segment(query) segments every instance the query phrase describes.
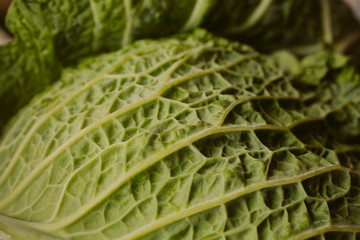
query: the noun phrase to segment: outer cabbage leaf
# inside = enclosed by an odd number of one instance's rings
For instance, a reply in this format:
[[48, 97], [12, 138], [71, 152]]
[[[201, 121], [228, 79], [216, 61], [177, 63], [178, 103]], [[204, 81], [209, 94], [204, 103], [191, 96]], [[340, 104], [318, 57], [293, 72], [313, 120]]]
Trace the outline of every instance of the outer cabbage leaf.
[[337, 236], [347, 240], [359, 237], [360, 188], [360, 87], [353, 82], [356, 75], [348, 73], [349, 68], [333, 69], [330, 64], [318, 87], [310, 86], [300, 77], [292, 81], [279, 70], [271, 57], [260, 55], [248, 46], [213, 37], [202, 31], [197, 31], [193, 34], [157, 41], [140, 41], [120, 51], [85, 60], [78, 67], [64, 70], [61, 80], [37, 97], [8, 124], [0, 145], [0, 210], [2, 223], [24, 229], [30, 229], [64, 239], [297, 239], [311, 238], [322, 239]]
[[[15, 35], [15, 41], [5, 46], [0, 46], [0, 101], [3, 106], [12, 106], [4, 108], [0, 111], [0, 127], [5, 122], [35, 95], [59, 78], [63, 66], [69, 66], [77, 62], [79, 58], [119, 49], [136, 39], [145, 38], [156, 38], [190, 30], [199, 26], [203, 26], [213, 31], [249, 42], [259, 48], [266, 49], [277, 47], [294, 47], [293, 44], [314, 44], [319, 47], [324, 38], [320, 1], [286, 0], [261, 0], [248, 1], [186, 0], [179, 1], [161, 0], [111, 0], [107, 1], [99, 0], [56, 0], [52, 1], [40, 0], [35, 1], [21, 0], [14, 0], [11, 6], [6, 20], [8, 29]], [[329, 19], [330, 28], [336, 40], [353, 29], [358, 27], [350, 12], [341, 1], [329, 1], [332, 10]], [[299, 15], [310, 17], [298, 18]], [[300, 48], [300, 52], [304, 53], [304, 49]]]
[[135, 0], [81, 0], [77, 1], [67, 0], [57, 0], [51, 1], [39, 0], [35, 1], [19, 0], [14, 0], [7, 15], [6, 24], [10, 32], [14, 35], [15, 41], [9, 44], [0, 47], [0, 101], [3, 106], [12, 106], [0, 109], [0, 127], [5, 122], [22, 106], [29, 102], [31, 98], [59, 78], [63, 66], [68, 66], [76, 62], [79, 58], [109, 51], [117, 50], [131, 42], [135, 39], [165, 36], [197, 27], [215, 0], [184, 0], [180, 1], [156, 0], [139, 1]]

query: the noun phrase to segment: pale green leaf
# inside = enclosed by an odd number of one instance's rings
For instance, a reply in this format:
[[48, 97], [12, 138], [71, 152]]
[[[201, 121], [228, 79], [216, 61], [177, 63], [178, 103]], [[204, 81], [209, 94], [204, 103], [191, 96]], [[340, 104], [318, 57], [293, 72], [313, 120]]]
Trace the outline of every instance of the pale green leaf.
[[271, 58], [259, 54], [249, 47], [213, 37], [202, 31], [198, 31], [193, 34], [156, 41], [140, 41], [120, 51], [85, 60], [77, 67], [64, 70], [60, 81], [38, 96], [13, 119], [6, 129], [0, 145], [0, 210], [2, 222], [64, 239], [263, 239], [331, 239], [335, 238], [355, 239], [360, 231], [360, 145], [360, 101], [359, 86], [346, 79], [336, 70], [328, 69], [329, 74], [321, 81], [321, 86], [308, 89], [296, 84], [278, 70]]

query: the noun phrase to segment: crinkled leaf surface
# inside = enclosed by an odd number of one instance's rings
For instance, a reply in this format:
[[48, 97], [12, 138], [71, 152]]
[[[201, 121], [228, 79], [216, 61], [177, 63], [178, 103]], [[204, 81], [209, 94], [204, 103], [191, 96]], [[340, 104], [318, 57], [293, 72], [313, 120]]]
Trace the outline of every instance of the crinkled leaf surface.
[[120, 51], [83, 61], [77, 68], [65, 70], [61, 80], [37, 97], [13, 119], [6, 129], [0, 145], [0, 204], [1, 220], [22, 228], [26, 227], [54, 236], [66, 239], [300, 239], [313, 237], [317, 239], [354, 239], [359, 237], [360, 227], [360, 125], [359, 87], [343, 77], [352, 75], [330, 70], [319, 86], [310, 88], [300, 81], [296, 85], [275, 68], [270, 57], [262, 56], [247, 46], [212, 37], [201, 31], [188, 36], [158, 41], [140, 41]]
[[[0, 47], [0, 101], [4, 107], [0, 110], [0, 128], [22, 106], [28, 103], [32, 97], [58, 79], [63, 66], [70, 66], [83, 57], [116, 50], [137, 39], [150, 37], [155, 38], [189, 30], [202, 26], [221, 34], [237, 38], [263, 49], [272, 49], [276, 47], [294, 47], [300, 44], [310, 44], [321, 45], [324, 39], [324, 28], [321, 14], [322, 10], [318, 0], [311, 1], [295, 0], [255, 0], [251, 1], [229, 0], [225, 1], [209, 0], [184, 0], [180, 1], [164, 0], [148, 0], [144, 1], [132, 0], [55, 0], [51, 1], [43, 0], [30, 1], [26, 0], [14, 0], [11, 6], [6, 20], [8, 29], [14, 34], [15, 39], [13, 43]], [[358, 26], [352, 15], [340, 0], [329, 0], [331, 7], [331, 15], [329, 19], [330, 28], [336, 40]], [[296, 52], [304, 52], [302, 48]]]
[[6, 24], [9, 30], [14, 36], [14, 42], [0, 47], [0, 101], [3, 106], [11, 106], [0, 110], [0, 127], [5, 122], [22, 106], [29, 102], [31, 98], [59, 78], [63, 66], [69, 66], [74, 63], [80, 58], [104, 52], [117, 50], [131, 42], [135, 39], [165, 36], [197, 27], [208, 12], [215, 0], [184, 0], [180, 1], [156, 0], [139, 1], [131, 0], [111, 0], [107, 1], [99, 0], [57, 0], [51, 1], [39, 0], [35, 1], [21, 0], [14, 0], [7, 15]]

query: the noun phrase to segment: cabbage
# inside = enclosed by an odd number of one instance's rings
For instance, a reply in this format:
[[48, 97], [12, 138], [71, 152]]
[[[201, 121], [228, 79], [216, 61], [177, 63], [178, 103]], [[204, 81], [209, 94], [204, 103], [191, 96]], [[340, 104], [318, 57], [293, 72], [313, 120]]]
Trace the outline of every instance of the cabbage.
[[80, 58], [116, 50], [130, 43], [135, 39], [167, 36], [182, 31], [190, 30], [199, 25], [215, 0], [183, 0], [179, 1], [157, 0], [136, 1], [132, 0], [80, 0], [42, 1], [14, 0], [9, 9], [6, 20], [6, 24], [9, 30], [14, 36], [14, 42], [0, 47], [0, 101], [5, 105], [9, 105], [13, 107], [4, 109], [0, 113], [0, 127], [4, 123], [22, 107], [28, 103], [32, 97], [46, 88], [58, 79], [64, 66], [73, 66]]
[[[146, 0], [142, 1], [136, 0], [55, 0], [51, 1], [39, 0], [34, 1], [24, 0], [14, 0], [9, 10], [6, 21], [7, 28], [14, 34], [14, 42], [0, 47], [0, 102], [13, 107], [0, 110], [0, 127], [34, 96], [59, 79], [63, 66], [73, 66], [80, 59], [84, 57], [117, 50], [137, 39], [162, 37], [181, 32], [190, 31], [200, 26], [222, 35], [226, 35], [250, 44], [261, 50], [288, 48], [297, 53], [303, 55], [309, 54], [309, 50], [320, 49], [324, 43], [333, 47], [333, 43], [342, 40], [346, 35], [360, 28], [351, 13], [340, 0], [315, 0], [311, 1], [297, 0], [195, 0]], [[339, 44], [338, 48], [345, 49], [344, 44]], [[324, 7], [330, 11], [323, 11]]]
[[[343, 57], [321, 53], [298, 61], [290, 55], [264, 56], [245, 45], [212, 36], [200, 29], [191, 34], [156, 41], [141, 40], [116, 52], [86, 59], [77, 66], [63, 71], [61, 80], [33, 99], [6, 127], [0, 145], [0, 226], [16, 236], [27, 230], [25, 239], [35, 236], [45, 239], [49, 236], [65, 239], [264, 239], [359, 239], [360, 225], [360, 93], [359, 78]], [[297, 64], [298, 70], [286, 69], [290, 59]], [[305, 80], [310, 77], [317, 80], [316, 86]]]

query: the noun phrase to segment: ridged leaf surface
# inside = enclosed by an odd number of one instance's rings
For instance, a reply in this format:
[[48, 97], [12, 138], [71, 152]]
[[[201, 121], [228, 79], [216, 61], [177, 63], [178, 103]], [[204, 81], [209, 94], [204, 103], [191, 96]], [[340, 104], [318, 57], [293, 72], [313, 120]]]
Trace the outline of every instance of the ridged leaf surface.
[[199, 30], [191, 35], [159, 41], [141, 41], [118, 52], [84, 60], [77, 68], [64, 70], [62, 80], [37, 97], [13, 119], [6, 129], [0, 145], [0, 212], [5, 220], [65, 239], [291, 239], [330, 239], [334, 236], [344, 239], [356, 239], [360, 230], [360, 158], [359, 137], [360, 101], [359, 86], [343, 78], [344, 74], [327, 75], [320, 86], [309, 89], [283, 75], [270, 58], [259, 54], [247, 46], [212, 37]]

